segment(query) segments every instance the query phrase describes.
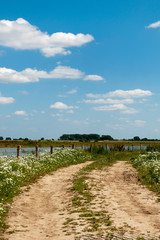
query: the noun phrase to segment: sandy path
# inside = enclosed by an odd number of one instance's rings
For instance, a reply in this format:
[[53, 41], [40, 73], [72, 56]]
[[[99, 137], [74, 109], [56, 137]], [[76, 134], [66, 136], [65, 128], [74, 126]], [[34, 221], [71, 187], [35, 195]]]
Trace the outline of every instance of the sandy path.
[[[55, 172], [40, 179], [34, 184], [30, 188], [28, 192], [23, 192], [20, 196], [16, 197], [9, 214], [8, 222], [10, 226], [9, 230], [14, 232], [11, 234], [6, 234], [6, 238], [10, 240], [44, 240], [48, 239], [57, 240], [74, 240], [75, 234], [73, 233], [68, 236], [64, 230], [64, 225], [63, 225], [67, 218], [74, 217], [79, 224], [76, 225], [76, 232], [79, 231], [83, 236], [82, 226], [80, 226], [80, 220], [78, 220], [78, 215], [74, 213], [70, 215], [69, 212], [73, 210], [71, 206], [72, 194], [69, 190], [71, 188], [72, 184], [73, 175], [77, 173], [80, 169], [90, 163], [82, 163], [84, 164], [75, 165], [60, 169]], [[136, 171], [131, 165], [125, 162], [118, 162], [108, 169], [99, 170], [95, 170], [91, 172], [87, 181], [92, 186], [92, 190], [96, 197], [93, 201], [94, 205], [89, 206], [97, 211], [107, 211], [113, 221], [112, 227], [116, 228], [115, 232], [124, 232], [128, 234], [138, 236], [141, 234], [156, 236], [160, 235], [160, 203], [158, 203], [155, 194], [146, 189], [145, 187], [139, 184]]]
[[90, 174], [91, 182], [95, 184], [93, 193], [97, 196], [94, 201], [98, 209], [107, 211], [113, 220], [113, 224], [116, 228], [129, 234], [137, 235], [142, 234], [154, 236], [160, 236], [160, 203], [157, 202], [157, 198], [154, 193], [150, 191], [143, 186], [139, 183], [136, 171], [131, 165], [125, 162], [118, 162], [111, 167], [107, 170], [98, 171], [100, 170], [95, 170]]
[[16, 197], [9, 214], [8, 223], [11, 227], [7, 230], [13, 232], [12, 234], [6, 234], [6, 238], [10, 240], [43, 240], [47, 239], [58, 240], [70, 240], [74, 239], [74, 235], [66, 236], [62, 228], [64, 222], [67, 217], [69, 217], [67, 210], [68, 203], [71, 202], [72, 195], [70, 191], [67, 191], [71, 188], [73, 175], [89, 163], [81, 163], [83, 164], [74, 165], [64, 168], [60, 169], [53, 173], [45, 176], [32, 185], [31, 186], [28, 192], [24, 192], [20, 195]]

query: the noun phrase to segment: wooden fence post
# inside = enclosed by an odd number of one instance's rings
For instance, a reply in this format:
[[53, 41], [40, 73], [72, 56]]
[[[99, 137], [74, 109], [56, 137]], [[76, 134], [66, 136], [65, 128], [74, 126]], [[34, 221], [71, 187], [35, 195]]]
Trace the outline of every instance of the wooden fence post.
[[91, 143], [90, 150], [91, 154], [93, 150], [93, 145]]
[[62, 148], [64, 148], [64, 145], [62, 145]]
[[134, 149], [132, 144], [132, 146], [132, 152]]
[[106, 150], [108, 150], [108, 148], [107, 143], [105, 147], [106, 147]]
[[21, 148], [20, 144], [18, 147], [17, 145], [17, 158], [20, 158]]
[[38, 160], [39, 156], [39, 147], [40, 146], [36, 145], [36, 157]]
[[53, 145], [51, 145], [50, 148], [50, 153], [53, 154]]
[[76, 148], [75, 147], [75, 144], [72, 144], [72, 149]]

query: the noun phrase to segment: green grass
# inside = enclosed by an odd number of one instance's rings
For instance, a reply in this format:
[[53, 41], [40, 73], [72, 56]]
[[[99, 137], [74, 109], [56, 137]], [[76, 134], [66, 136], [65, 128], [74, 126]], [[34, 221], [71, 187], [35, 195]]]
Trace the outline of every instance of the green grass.
[[135, 166], [136, 170], [137, 168], [138, 174], [143, 184], [145, 185], [151, 190], [155, 192], [159, 195], [159, 200], [160, 198], [160, 153], [158, 152], [153, 152], [155, 153], [148, 152], [150, 153], [141, 154], [137, 157], [133, 158], [131, 162], [134, 168]]

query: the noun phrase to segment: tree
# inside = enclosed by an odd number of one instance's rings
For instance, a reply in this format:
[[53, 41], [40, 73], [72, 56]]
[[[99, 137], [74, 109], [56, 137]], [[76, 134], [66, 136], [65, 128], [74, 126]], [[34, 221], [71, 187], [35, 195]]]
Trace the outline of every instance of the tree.
[[10, 137], [6, 137], [6, 140], [11, 140], [11, 138]]
[[4, 137], [0, 136], [0, 140], [3, 140], [3, 138]]
[[140, 140], [139, 136], [135, 136], [133, 139], [133, 141], [140, 141]]
[[109, 135], [102, 135], [101, 138], [101, 140], [115, 140]]

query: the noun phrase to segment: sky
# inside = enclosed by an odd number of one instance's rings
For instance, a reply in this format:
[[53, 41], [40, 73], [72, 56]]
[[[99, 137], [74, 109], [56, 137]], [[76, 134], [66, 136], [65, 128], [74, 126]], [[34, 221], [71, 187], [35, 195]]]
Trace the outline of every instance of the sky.
[[135, 136], [160, 139], [160, 0], [102, 0], [60, 1], [48, 0], [35, 0], [13, 1], [9, 0], [1, 2], [0, 19], [0, 136], [13, 138], [48, 139], [57, 139], [63, 134], [72, 134], [76, 133], [83, 134], [96, 133], [100, 135], [110, 135], [116, 139], [131, 138]]

